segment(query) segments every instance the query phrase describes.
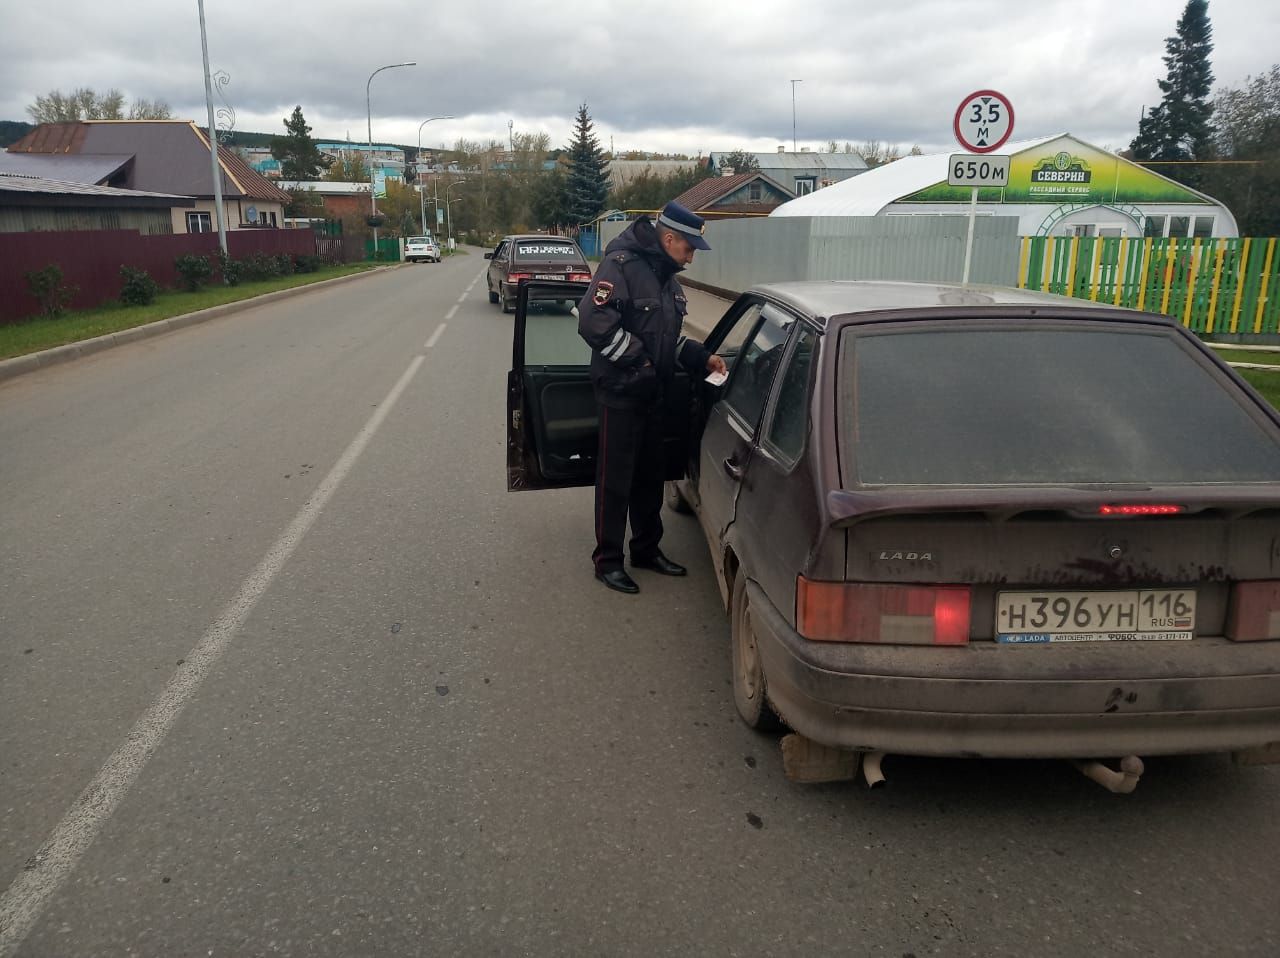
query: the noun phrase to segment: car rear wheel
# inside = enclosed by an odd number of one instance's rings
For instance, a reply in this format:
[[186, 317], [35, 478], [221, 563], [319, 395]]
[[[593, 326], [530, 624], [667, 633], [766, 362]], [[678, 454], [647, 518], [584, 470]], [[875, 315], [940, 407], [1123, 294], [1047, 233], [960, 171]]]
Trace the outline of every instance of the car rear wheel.
[[682, 492], [677, 481], [667, 481], [664, 486], [664, 497], [666, 506], [674, 512], [681, 514], [690, 514], [694, 511]]
[[743, 721], [751, 728], [764, 732], [782, 731], [785, 725], [767, 701], [765, 677], [753, 627], [746, 587], [746, 573], [740, 570], [734, 581], [730, 613], [732, 652], [732, 683], [735, 705]]
[[499, 298], [498, 294], [489, 288], [488, 293], [489, 302], [492, 304], [496, 304], [499, 302]]

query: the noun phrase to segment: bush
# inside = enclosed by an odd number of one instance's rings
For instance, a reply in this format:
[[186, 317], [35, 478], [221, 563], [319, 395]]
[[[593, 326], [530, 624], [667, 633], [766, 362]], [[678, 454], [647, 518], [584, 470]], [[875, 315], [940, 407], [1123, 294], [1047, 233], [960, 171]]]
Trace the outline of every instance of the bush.
[[281, 253], [272, 257], [276, 264], [277, 275], [282, 276], [288, 276], [294, 274], [294, 264], [291, 255], [287, 253]]
[[295, 257], [293, 262], [294, 272], [299, 273], [314, 273], [319, 271], [321, 267], [321, 259], [318, 255], [310, 254], [302, 254]]
[[120, 269], [120, 274], [124, 282], [120, 297], [121, 302], [126, 305], [135, 306], [148, 305], [153, 303], [160, 290], [159, 284], [155, 281], [145, 269], [135, 268], [123, 264]]
[[64, 275], [58, 264], [50, 264], [40, 270], [26, 272], [24, 275], [30, 291], [39, 304], [41, 313], [44, 317], [55, 318], [64, 314], [67, 305], [78, 291], [78, 287], [70, 286], [63, 283]]
[[279, 264], [274, 257], [255, 252], [242, 261], [243, 278], [248, 281], [261, 281], [273, 278], [279, 275]]
[[207, 257], [193, 254], [185, 254], [175, 258], [175, 267], [181, 277], [186, 290], [192, 292], [198, 291], [203, 285], [209, 281], [214, 272], [212, 264]]
[[218, 255], [219, 271], [225, 284], [233, 287], [239, 285], [243, 276], [243, 263], [232, 258], [224, 251], [220, 249]]

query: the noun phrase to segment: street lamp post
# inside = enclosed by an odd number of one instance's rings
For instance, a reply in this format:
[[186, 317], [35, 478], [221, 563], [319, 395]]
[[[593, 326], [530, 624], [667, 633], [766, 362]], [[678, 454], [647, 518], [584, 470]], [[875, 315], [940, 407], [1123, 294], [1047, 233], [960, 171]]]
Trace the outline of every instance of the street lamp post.
[[211, 155], [212, 182], [214, 195], [214, 208], [220, 249], [224, 256], [228, 253], [224, 217], [221, 172], [218, 156], [218, 143], [216, 133], [209, 62], [207, 38], [203, 0], [199, 0], [198, 5], [203, 58], [209, 136]]
[[432, 117], [425, 120], [420, 124], [418, 134], [418, 141], [419, 173], [417, 186], [420, 197], [420, 216], [423, 232], [426, 233], [427, 229], [425, 222], [425, 196], [422, 189], [420, 170], [420, 158], [422, 150], [422, 130], [425, 125], [433, 120], [454, 119], [452, 115]]
[[453, 246], [452, 219], [451, 218], [451, 202], [455, 202], [461, 199], [461, 196], [450, 201], [449, 194], [452, 187], [460, 185], [460, 181], [447, 184], [446, 189], [446, 215], [448, 235], [448, 242], [449, 248], [452, 252]]
[[804, 80], [798, 79], [790, 80], [792, 88], [793, 138], [793, 153], [797, 151], [796, 142], [796, 119], [795, 96], [795, 85]]
[[[371, 119], [371, 81], [376, 74], [385, 70], [399, 67], [416, 66], [416, 61], [408, 61], [400, 63], [385, 65], [376, 69], [369, 77], [366, 86], [367, 116], [368, 128], [369, 171], [371, 200], [371, 216], [376, 215], [376, 194], [374, 182]], [[373, 228], [374, 250], [374, 258], [376, 261], [378, 254], [378, 234], [376, 224]]]

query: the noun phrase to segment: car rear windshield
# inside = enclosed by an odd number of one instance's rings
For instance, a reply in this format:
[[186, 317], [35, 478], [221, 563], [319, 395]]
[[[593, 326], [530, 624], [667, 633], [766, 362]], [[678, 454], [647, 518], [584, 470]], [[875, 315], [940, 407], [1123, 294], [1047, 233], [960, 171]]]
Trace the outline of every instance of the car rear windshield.
[[409, 244], [426, 244], [431, 242], [430, 238], [418, 236], [418, 237], [409, 237], [406, 242]]
[[583, 262], [584, 256], [574, 243], [537, 240], [516, 241], [515, 259], [522, 260], [574, 264]]
[[1102, 330], [1041, 328], [847, 332], [842, 338], [838, 383], [841, 466], [846, 482], [871, 485], [956, 485], [1234, 482], [1275, 481], [1280, 475], [1280, 441], [1233, 387], [1227, 386], [1171, 334], [1159, 331]]

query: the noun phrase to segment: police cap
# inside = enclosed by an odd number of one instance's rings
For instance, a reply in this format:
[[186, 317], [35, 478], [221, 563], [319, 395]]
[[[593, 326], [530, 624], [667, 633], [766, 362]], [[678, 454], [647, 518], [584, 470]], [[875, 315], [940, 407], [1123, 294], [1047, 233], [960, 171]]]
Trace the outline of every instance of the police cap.
[[673, 201], [666, 204], [658, 218], [658, 223], [680, 233], [695, 249], [710, 250], [710, 246], [703, 237], [705, 223], [704, 218]]

